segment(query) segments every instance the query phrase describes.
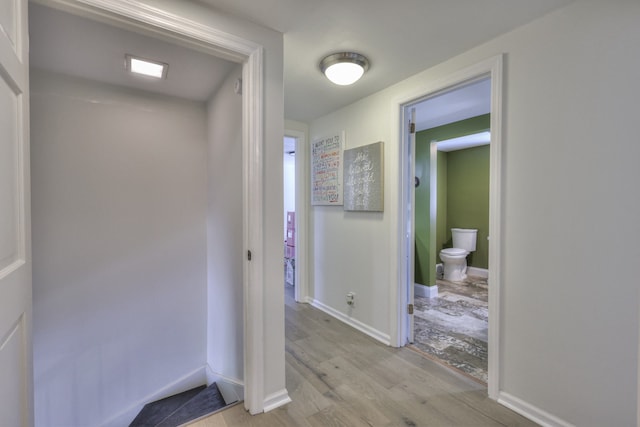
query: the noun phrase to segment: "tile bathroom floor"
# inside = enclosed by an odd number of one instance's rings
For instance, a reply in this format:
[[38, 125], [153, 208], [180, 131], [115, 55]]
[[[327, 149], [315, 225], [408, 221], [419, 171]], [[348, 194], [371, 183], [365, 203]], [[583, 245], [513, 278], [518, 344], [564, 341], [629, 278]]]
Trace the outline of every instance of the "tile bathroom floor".
[[488, 288], [487, 279], [470, 276], [463, 282], [457, 283], [437, 279], [438, 297], [432, 299], [416, 296], [414, 300], [414, 339], [413, 348], [486, 384], [487, 380], [488, 305]]

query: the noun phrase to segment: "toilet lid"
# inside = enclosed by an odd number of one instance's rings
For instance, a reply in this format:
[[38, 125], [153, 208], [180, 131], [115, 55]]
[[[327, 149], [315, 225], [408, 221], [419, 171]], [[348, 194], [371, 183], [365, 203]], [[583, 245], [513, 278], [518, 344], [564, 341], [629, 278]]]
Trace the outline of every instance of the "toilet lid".
[[463, 249], [459, 248], [446, 248], [441, 251], [441, 253], [447, 255], [451, 256], [455, 256], [466, 255], [467, 251]]

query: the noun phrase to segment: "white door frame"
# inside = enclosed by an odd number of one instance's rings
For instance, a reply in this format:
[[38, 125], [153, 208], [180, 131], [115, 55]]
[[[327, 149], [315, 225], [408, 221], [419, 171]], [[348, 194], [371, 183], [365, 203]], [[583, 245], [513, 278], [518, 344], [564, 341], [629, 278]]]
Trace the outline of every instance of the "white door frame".
[[243, 171], [243, 252], [252, 251], [250, 263], [246, 257], [243, 267], [244, 351], [244, 406], [253, 414], [263, 412], [265, 399], [264, 384], [264, 361], [265, 345], [263, 316], [264, 290], [264, 255], [261, 251], [264, 239], [263, 191], [264, 99], [264, 63], [263, 46], [257, 43], [133, 0], [35, 0], [46, 6], [55, 7], [88, 17], [114, 23], [119, 22], [164, 36], [209, 51], [212, 55], [243, 64], [242, 117]]
[[[407, 167], [404, 171], [403, 179], [406, 180], [406, 185], [403, 185], [403, 190], [402, 194], [406, 197], [405, 211], [403, 227], [403, 232], [405, 236], [404, 247], [406, 251], [406, 257], [405, 262], [408, 268], [405, 271], [405, 283], [410, 284], [415, 283], [415, 269], [411, 266], [415, 266], [415, 246], [414, 241], [415, 237], [415, 179], [416, 175], [415, 170], [416, 134], [415, 124], [416, 122], [416, 109], [414, 105], [404, 107], [403, 114], [403, 126], [408, 132], [406, 135], [407, 140], [401, 140], [401, 144], [404, 145], [403, 151], [407, 158]], [[413, 320], [408, 313], [404, 318], [406, 330], [406, 343], [413, 343], [415, 330]], [[408, 303], [414, 304], [414, 286], [405, 286]], [[412, 178], [414, 182], [412, 185]]]
[[490, 129], [491, 133], [490, 154], [490, 195], [489, 234], [492, 242], [489, 246], [489, 296], [488, 391], [489, 398], [497, 400], [500, 387], [499, 378], [500, 344], [500, 301], [502, 285], [500, 260], [502, 243], [501, 230], [502, 203], [501, 198], [502, 168], [502, 90], [503, 56], [499, 55], [459, 71], [410, 96], [396, 102], [396, 108], [399, 115], [400, 131], [399, 148], [400, 170], [398, 218], [399, 223], [398, 244], [398, 292], [392, 292], [390, 312], [396, 314], [391, 340], [392, 344], [400, 347], [405, 345], [409, 332], [409, 320], [406, 307], [409, 301], [407, 286], [415, 285], [406, 281], [410, 274], [409, 269], [413, 269], [406, 239], [411, 243], [415, 240], [407, 213], [407, 204], [411, 202], [411, 193], [405, 190], [414, 184], [408, 177], [412, 162], [409, 151], [405, 149], [409, 138], [406, 113], [409, 107], [448, 90], [477, 79], [489, 77], [491, 81], [491, 108]]

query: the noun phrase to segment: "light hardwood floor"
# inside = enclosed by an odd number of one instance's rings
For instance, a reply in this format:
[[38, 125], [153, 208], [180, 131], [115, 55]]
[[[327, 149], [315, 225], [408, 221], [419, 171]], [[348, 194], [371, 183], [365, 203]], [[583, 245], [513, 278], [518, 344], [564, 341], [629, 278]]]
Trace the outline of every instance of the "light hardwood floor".
[[286, 387], [293, 402], [265, 414], [250, 416], [240, 404], [195, 423], [191, 427], [272, 426], [346, 426], [535, 426], [538, 425], [489, 399], [483, 386], [465, 377], [455, 373], [409, 349], [387, 347], [326, 314], [308, 305], [294, 303], [290, 289], [286, 293]]

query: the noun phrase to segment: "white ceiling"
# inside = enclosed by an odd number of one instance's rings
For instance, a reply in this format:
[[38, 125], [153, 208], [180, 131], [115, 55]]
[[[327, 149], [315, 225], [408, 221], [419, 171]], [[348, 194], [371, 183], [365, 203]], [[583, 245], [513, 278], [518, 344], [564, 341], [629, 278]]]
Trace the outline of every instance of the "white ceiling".
[[427, 99], [415, 105], [416, 111], [416, 130], [419, 131], [470, 118], [485, 114], [490, 113], [491, 89], [491, 80], [487, 78], [443, 93]]
[[[284, 62], [285, 118], [307, 122], [364, 97], [569, 3], [574, 0], [249, 0], [198, 0], [205, 6], [239, 17], [284, 33]], [[205, 54], [84, 19], [30, 3], [31, 62], [34, 66], [106, 82], [200, 100], [208, 99], [232, 67], [232, 63]], [[371, 68], [360, 81], [352, 86], [342, 87], [331, 84], [319, 71], [318, 62], [327, 54], [342, 50], [354, 50], [366, 55], [371, 60]], [[123, 65], [125, 53], [136, 54], [170, 64], [168, 79], [160, 84], [126, 75]], [[450, 122], [444, 109], [437, 109], [429, 120]], [[449, 113], [459, 115], [460, 109]]]
[[[285, 118], [306, 121], [319, 117], [393, 84], [416, 73], [441, 62], [571, 2], [570, 0], [285, 0], [199, 0], [211, 7], [243, 18], [284, 33], [284, 60]], [[345, 50], [354, 50], [368, 57], [372, 67], [358, 83], [348, 87], [341, 87], [331, 84], [319, 71], [318, 62], [328, 54]]]
[[[30, 2], [29, 8], [30, 56], [31, 66], [56, 72], [126, 87], [139, 89], [197, 101], [205, 101], [209, 99], [236, 64], [216, 57], [134, 32], [118, 28], [39, 5]], [[169, 64], [168, 74], [166, 80], [156, 80], [129, 74], [125, 68], [125, 57], [126, 53]]]

